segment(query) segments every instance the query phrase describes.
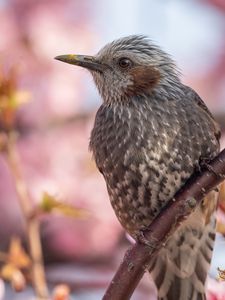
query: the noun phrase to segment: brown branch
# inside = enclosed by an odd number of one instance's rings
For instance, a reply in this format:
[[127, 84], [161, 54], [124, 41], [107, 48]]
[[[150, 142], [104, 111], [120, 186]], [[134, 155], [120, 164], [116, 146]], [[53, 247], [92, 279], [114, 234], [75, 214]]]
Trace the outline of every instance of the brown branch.
[[18, 154], [16, 148], [16, 141], [15, 134], [9, 132], [8, 136], [6, 148], [7, 159], [13, 176], [14, 177], [16, 189], [20, 206], [26, 223], [26, 227], [29, 246], [32, 263], [32, 278], [34, 286], [35, 291], [38, 299], [48, 299], [48, 291], [45, 277], [45, 273], [44, 269], [42, 252], [40, 235], [39, 226], [39, 220], [36, 218], [30, 218], [33, 210], [31, 200], [28, 193], [27, 188], [20, 171], [20, 164]]
[[152, 258], [163, 245], [171, 234], [181, 223], [195, 208], [206, 194], [213, 189], [224, 180], [225, 176], [225, 149], [209, 164], [211, 171], [206, 170], [199, 174], [195, 174], [175, 196], [168, 204], [165, 208], [150, 225], [144, 233], [145, 238], [149, 241], [152, 247], [139, 243], [137, 243], [128, 250], [125, 255], [123, 261], [111, 282], [103, 298], [105, 300], [123, 300], [130, 299], [133, 292], [144, 273]]

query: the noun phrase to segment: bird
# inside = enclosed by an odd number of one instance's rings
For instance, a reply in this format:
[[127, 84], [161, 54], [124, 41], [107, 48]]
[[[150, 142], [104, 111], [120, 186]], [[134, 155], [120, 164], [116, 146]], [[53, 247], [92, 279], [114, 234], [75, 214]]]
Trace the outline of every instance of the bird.
[[[112, 206], [119, 221], [128, 234], [137, 240], [145, 230], [192, 175], [200, 170], [220, 152], [220, 129], [212, 114], [198, 94], [191, 88], [182, 83], [180, 72], [173, 58], [147, 37], [142, 35], [129, 35], [106, 44], [95, 56], [70, 54], [57, 56], [57, 60], [82, 67], [89, 70], [103, 102], [97, 111], [90, 139], [90, 148], [97, 166], [104, 178]], [[194, 211], [168, 239], [149, 266], [149, 270], [157, 288], [159, 300], [199, 300], [206, 299], [206, 279], [210, 264], [214, 244], [216, 220], [215, 214], [218, 196], [216, 191], [211, 191]]]

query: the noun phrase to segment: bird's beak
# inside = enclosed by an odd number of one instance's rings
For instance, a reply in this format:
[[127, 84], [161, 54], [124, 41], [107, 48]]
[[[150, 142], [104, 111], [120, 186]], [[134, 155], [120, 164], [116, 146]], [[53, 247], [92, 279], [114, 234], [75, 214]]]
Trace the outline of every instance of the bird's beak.
[[64, 55], [56, 56], [55, 59], [60, 61], [75, 65], [80, 66], [93, 71], [98, 71], [102, 72], [105, 70], [106, 66], [106, 65], [101, 63], [97, 61], [95, 57], [91, 56], [77, 55], [71, 54], [67, 54], [69, 55]]

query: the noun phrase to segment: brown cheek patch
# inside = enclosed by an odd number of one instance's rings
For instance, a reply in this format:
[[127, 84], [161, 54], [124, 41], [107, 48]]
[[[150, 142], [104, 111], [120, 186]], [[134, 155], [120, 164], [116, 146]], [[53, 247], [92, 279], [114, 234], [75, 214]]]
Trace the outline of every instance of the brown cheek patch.
[[152, 67], [146, 67], [140, 66], [134, 68], [130, 70], [130, 74], [133, 80], [132, 84], [128, 87], [126, 92], [130, 95], [133, 95], [138, 94], [145, 91], [150, 91], [156, 86], [160, 79], [160, 72], [154, 68]]

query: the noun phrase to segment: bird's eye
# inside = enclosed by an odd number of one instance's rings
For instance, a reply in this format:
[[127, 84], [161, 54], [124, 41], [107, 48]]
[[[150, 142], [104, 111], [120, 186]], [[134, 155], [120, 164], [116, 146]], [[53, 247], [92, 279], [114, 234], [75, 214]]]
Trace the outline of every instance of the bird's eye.
[[118, 62], [118, 65], [121, 66], [119, 67], [123, 69], [127, 69], [132, 66], [132, 61], [128, 58], [122, 57], [124, 58], [120, 58]]

